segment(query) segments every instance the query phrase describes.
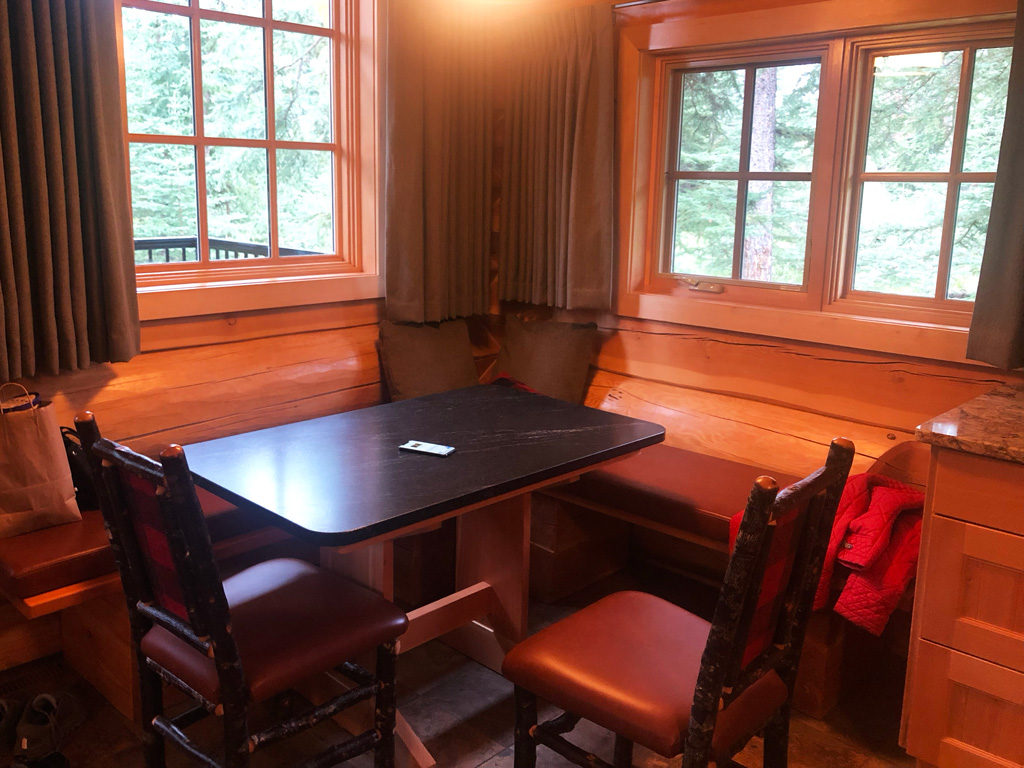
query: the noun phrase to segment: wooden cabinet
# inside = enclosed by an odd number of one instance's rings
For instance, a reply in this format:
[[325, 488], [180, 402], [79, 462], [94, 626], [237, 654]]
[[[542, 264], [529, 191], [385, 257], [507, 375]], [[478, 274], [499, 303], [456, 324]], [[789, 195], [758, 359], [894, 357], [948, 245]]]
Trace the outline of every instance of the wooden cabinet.
[[920, 764], [952, 768], [1007, 768], [1024, 765], [1024, 465], [933, 446], [929, 489], [925, 516], [903, 718], [903, 744]]

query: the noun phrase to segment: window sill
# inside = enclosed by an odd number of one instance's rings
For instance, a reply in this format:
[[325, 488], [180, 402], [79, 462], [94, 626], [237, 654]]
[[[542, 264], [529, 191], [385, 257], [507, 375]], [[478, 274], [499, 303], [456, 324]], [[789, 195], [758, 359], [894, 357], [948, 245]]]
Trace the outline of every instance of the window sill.
[[321, 304], [379, 298], [384, 296], [384, 279], [382, 274], [353, 273], [335, 274], [268, 279], [254, 279], [229, 281], [140, 286], [138, 292], [140, 319], [146, 321]]
[[899, 355], [961, 363], [979, 364], [965, 358], [968, 330], [962, 327], [909, 322], [824, 311], [799, 310], [684, 299], [653, 293], [630, 292], [619, 296], [616, 310], [618, 315], [694, 326]]

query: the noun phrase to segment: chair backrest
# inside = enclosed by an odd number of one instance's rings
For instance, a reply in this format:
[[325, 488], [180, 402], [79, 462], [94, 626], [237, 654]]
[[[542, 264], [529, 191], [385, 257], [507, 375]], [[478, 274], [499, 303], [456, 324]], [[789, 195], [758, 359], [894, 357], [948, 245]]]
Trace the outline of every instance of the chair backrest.
[[199, 650], [216, 657], [220, 672], [223, 665], [237, 666], [237, 651], [229, 630], [229, 612], [207, 527], [182, 447], [171, 444], [160, 455], [159, 463], [112, 441], [101, 438], [91, 413], [76, 416], [76, 427], [84, 445], [88, 448], [96, 481], [98, 499], [125, 592], [135, 641], [156, 623]]
[[705, 750], [710, 743], [717, 713], [764, 675], [774, 671], [792, 692], [806, 627], [831, 528], [854, 455], [853, 443], [838, 437], [831, 444], [825, 466], [780, 492], [774, 479], [764, 476], [757, 478], [747, 501], [712, 622], [696, 687], [687, 742]]

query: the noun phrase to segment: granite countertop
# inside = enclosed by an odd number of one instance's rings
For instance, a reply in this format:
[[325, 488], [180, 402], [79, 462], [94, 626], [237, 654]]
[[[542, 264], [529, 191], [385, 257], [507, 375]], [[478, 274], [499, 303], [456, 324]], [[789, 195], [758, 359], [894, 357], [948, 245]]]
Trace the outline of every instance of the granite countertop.
[[918, 426], [915, 433], [918, 439], [936, 445], [1003, 460], [1024, 463], [1024, 385], [1016, 386], [1003, 386], [972, 399]]

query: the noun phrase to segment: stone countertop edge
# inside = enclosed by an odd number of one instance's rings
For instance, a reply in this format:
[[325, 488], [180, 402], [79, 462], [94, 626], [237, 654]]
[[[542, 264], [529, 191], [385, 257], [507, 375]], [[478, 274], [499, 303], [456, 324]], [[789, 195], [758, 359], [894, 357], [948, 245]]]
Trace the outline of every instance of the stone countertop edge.
[[916, 437], [920, 440], [938, 446], [1002, 460], [1024, 464], [1024, 385], [999, 387], [965, 402], [923, 423], [916, 428]]

